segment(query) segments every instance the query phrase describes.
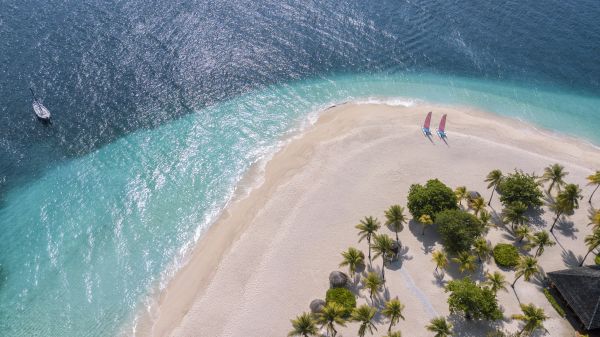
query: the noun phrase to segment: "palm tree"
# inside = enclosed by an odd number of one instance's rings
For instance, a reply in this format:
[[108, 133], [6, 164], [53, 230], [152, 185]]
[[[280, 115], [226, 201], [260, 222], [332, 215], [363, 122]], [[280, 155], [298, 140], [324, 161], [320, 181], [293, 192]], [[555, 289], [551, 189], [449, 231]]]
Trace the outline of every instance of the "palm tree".
[[343, 261], [338, 265], [341, 267], [348, 266], [351, 277], [354, 277], [357, 267], [364, 265], [364, 256], [363, 252], [353, 247], [349, 247], [347, 251], [341, 253], [343, 257]]
[[588, 219], [589, 217], [590, 223], [587, 225], [589, 226], [590, 225], [594, 228], [592, 229], [600, 228], [600, 209], [589, 208], [589, 214]]
[[373, 234], [375, 234], [380, 227], [380, 224], [377, 218], [373, 218], [372, 216], [368, 216], [361, 220], [359, 224], [355, 226], [359, 231], [358, 236], [359, 234], [359, 242], [366, 238], [369, 248], [369, 263], [372, 264], [371, 253], [371, 238]]
[[548, 189], [549, 194], [555, 185], [559, 190], [565, 183], [563, 178], [569, 173], [565, 171], [563, 166], [558, 164], [554, 164], [549, 166], [544, 169], [544, 174], [540, 177], [540, 182], [544, 183], [546, 182], [550, 182], [550, 185]]
[[401, 303], [397, 297], [385, 303], [385, 306], [381, 313], [390, 320], [390, 324], [388, 330], [389, 333], [393, 326], [397, 324], [400, 319], [405, 320], [402, 312], [406, 306]]
[[419, 217], [418, 222], [423, 226], [422, 235], [424, 235], [426, 227], [432, 225], [433, 223], [433, 221], [430, 215], [424, 214]]
[[530, 228], [527, 226], [520, 226], [515, 229], [515, 236], [518, 240], [518, 242], [523, 242], [521, 241], [525, 238], [529, 238], [530, 234]]
[[335, 328], [335, 324], [345, 327], [345, 321], [344, 316], [346, 312], [343, 306], [334, 302], [331, 302], [326, 305], [318, 315], [318, 323], [327, 328], [327, 333], [332, 335], [332, 337], [336, 337], [337, 331]]
[[600, 185], [600, 171], [596, 171], [595, 173], [587, 177], [588, 183], [587, 185], [596, 185], [588, 201], [590, 204], [594, 194]]
[[392, 253], [393, 247], [393, 240], [386, 234], [374, 234], [372, 248], [375, 253], [374, 258], [381, 256], [382, 260], [382, 278], [385, 282], [385, 263], [388, 258]]
[[525, 280], [528, 281], [532, 278], [531, 277], [539, 272], [539, 267], [536, 258], [528, 256], [521, 256], [518, 265], [516, 266], [515, 279], [511, 286], [514, 288], [516, 282], [520, 277], [524, 276]]
[[505, 290], [506, 292], [506, 287], [507, 283], [503, 274], [497, 271], [493, 272], [495, 273], [486, 273], [486, 277], [487, 279], [486, 284], [489, 285], [491, 290], [495, 293], [496, 293], [500, 290]]
[[491, 203], [492, 197], [493, 197], [494, 191], [496, 191], [499, 184], [503, 178], [503, 175], [501, 171], [497, 169], [490, 171], [486, 177], [485, 182], [489, 182], [487, 187], [488, 189], [492, 188], [492, 192], [490, 198], [488, 202], [488, 207]]
[[478, 216], [479, 212], [485, 209], [486, 205], [485, 201], [482, 197], [478, 197], [471, 200], [470, 199], [469, 205], [471, 209], [473, 209], [475, 216]]
[[570, 214], [575, 210], [579, 208], [579, 201], [582, 197], [581, 190], [578, 185], [572, 184], [568, 184], [557, 196], [556, 200], [552, 206], [551, 204], [551, 209], [555, 212], [556, 216], [550, 231], [552, 232], [555, 225], [557, 221], [562, 214]]
[[378, 292], [383, 284], [383, 282], [377, 273], [373, 272], [369, 272], [366, 277], [363, 278], [363, 287], [369, 290], [371, 301], [373, 298], [374, 294], [378, 293]]
[[397, 331], [393, 332], [388, 332], [388, 334], [383, 337], [402, 337], [401, 333], [400, 331]]
[[584, 241], [587, 247], [588, 247], [588, 251], [582, 260], [580, 264], [582, 267], [585, 260], [589, 254], [591, 252], [597, 247], [600, 245], [600, 228], [595, 228], [597, 229], [594, 229], [593, 233], [587, 236], [586, 237]]
[[294, 329], [287, 334], [291, 337], [294, 336], [301, 336], [305, 337], [317, 335], [318, 331], [315, 322], [312, 315], [305, 312], [294, 319], [290, 320]]
[[389, 209], [385, 211], [386, 222], [385, 225], [392, 227], [396, 234], [396, 240], [399, 244], [398, 232], [402, 231], [406, 222], [406, 218], [404, 214], [404, 208], [399, 205], [392, 205]]
[[526, 224], [528, 220], [526, 216], [524, 215], [527, 210], [527, 206], [523, 202], [517, 201], [512, 203], [507, 207], [503, 210], [502, 215], [504, 223], [511, 223], [511, 228], [514, 233], [515, 225], [522, 225]]
[[513, 315], [512, 318], [519, 320], [525, 323], [523, 327], [518, 333], [519, 337], [523, 332], [527, 332], [530, 336], [536, 329], [543, 329], [547, 331], [544, 327], [543, 324], [544, 321], [550, 317], [546, 316], [542, 308], [538, 308], [532, 304], [526, 304], [528, 305], [521, 304], [520, 306], [523, 314]]
[[377, 311], [375, 308], [373, 308], [366, 304], [364, 304], [352, 310], [351, 318], [353, 321], [361, 323], [360, 324], [358, 333], [359, 337], [364, 337], [367, 329], [369, 330], [370, 334], [373, 334], [373, 329], [378, 330], [373, 322], [373, 319]]
[[475, 256], [471, 255], [469, 252], [465, 251], [459, 253], [457, 257], [451, 259], [453, 261], [459, 264], [459, 269], [461, 272], [470, 271], [468, 272], [473, 272], [476, 268], [475, 260]]
[[485, 238], [481, 237], [477, 239], [476, 240], [473, 245], [473, 248], [478, 257], [480, 264], [483, 260], [487, 260], [490, 254], [492, 249], [490, 244]]
[[448, 258], [446, 254], [443, 250], [437, 250], [432, 253], [432, 260], [436, 263], [436, 267], [435, 269], [437, 272], [438, 268], [440, 268], [444, 270], [445, 270], [448, 264]]
[[458, 201], [459, 201], [459, 205], [463, 206], [462, 205], [462, 200], [466, 200], [468, 199], [468, 195], [467, 188], [464, 186], [460, 186], [456, 188], [454, 192]]
[[435, 333], [434, 337], [448, 337], [454, 335], [452, 330], [453, 326], [443, 317], [436, 317], [430, 321], [430, 324], [426, 326], [427, 330]]
[[536, 254], [535, 252], [535, 257], [540, 256], [544, 252], [544, 248], [548, 246], [552, 246], [557, 243], [551, 240], [549, 235], [547, 231], [543, 230], [536, 233], [531, 237], [531, 242], [526, 246], [528, 250], [529, 249], [537, 247]]
[[492, 218], [490, 214], [487, 210], [483, 209], [482, 209], [479, 214], [479, 218], [483, 226], [483, 227], [487, 229], [487, 225], [488, 226], [491, 219]]

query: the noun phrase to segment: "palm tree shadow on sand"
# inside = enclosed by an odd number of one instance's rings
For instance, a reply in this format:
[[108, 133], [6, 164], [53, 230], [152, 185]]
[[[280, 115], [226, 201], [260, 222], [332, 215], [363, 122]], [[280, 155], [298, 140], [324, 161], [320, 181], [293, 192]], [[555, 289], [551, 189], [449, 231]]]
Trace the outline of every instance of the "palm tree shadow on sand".
[[562, 258], [565, 265], [569, 268], [574, 268], [579, 267], [581, 260], [583, 257], [580, 255], [576, 256], [574, 252], [571, 250], [567, 250], [569, 251], [563, 251], [561, 255]]
[[448, 317], [449, 322], [454, 326], [454, 332], [453, 336], [458, 337], [477, 337], [486, 336], [487, 333], [494, 331], [502, 327], [502, 320], [495, 321], [479, 320], [467, 320], [461, 315], [454, 314], [450, 314]]

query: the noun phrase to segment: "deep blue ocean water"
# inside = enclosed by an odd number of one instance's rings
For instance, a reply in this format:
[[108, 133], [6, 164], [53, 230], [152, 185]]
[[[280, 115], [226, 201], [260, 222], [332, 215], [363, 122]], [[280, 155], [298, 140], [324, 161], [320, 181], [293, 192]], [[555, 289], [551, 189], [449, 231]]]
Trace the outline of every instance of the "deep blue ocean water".
[[[272, 1], [29, 1], [1, 0], [0, 13], [0, 336], [103, 336], [115, 334], [134, 317], [135, 310], [148, 301], [148, 294], [166, 282], [185, 254], [226, 203], [247, 167], [274, 151], [282, 137], [305, 124], [309, 115], [331, 104], [351, 100], [382, 100], [391, 104], [419, 99], [447, 104], [472, 105], [600, 144], [600, 2], [596, 0], [577, 1], [459, 1], [455, 0], [354, 2]], [[54, 123], [47, 127], [34, 120], [28, 88], [33, 87], [53, 114]]]

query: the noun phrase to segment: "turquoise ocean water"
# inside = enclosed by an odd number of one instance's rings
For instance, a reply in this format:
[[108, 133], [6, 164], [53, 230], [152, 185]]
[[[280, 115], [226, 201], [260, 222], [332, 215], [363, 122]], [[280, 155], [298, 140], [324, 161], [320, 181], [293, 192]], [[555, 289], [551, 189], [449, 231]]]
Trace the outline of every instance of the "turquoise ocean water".
[[3, 332], [7, 335], [26, 335], [40, 333], [51, 335], [78, 335], [85, 330], [91, 335], [111, 334], [132, 318], [137, 305], [147, 302], [149, 292], [161, 287], [179, 265], [188, 250], [228, 201], [237, 183], [250, 165], [273, 153], [284, 136], [309, 124], [309, 117], [327, 106], [350, 100], [404, 104], [418, 100], [448, 104], [474, 106], [503, 115], [530, 121], [540, 126], [600, 143], [593, 114], [599, 112], [600, 98], [464, 78], [430, 75], [346, 75], [325, 79], [299, 81], [253, 92], [183, 117], [154, 129], [135, 132], [79, 158], [65, 162], [48, 171], [39, 179], [10, 190], [0, 211], [0, 218], [7, 225], [0, 235], [4, 255], [2, 259], [6, 277], [0, 297]]

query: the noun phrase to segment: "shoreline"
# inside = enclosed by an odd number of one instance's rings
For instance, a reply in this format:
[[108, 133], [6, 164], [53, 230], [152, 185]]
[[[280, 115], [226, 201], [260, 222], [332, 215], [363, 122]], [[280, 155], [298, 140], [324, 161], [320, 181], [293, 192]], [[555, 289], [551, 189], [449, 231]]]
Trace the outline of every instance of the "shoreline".
[[[385, 128], [378, 119], [392, 117], [403, 132], [412, 134], [418, 130], [418, 137], [423, 138], [419, 128], [419, 122], [428, 110], [448, 112], [449, 116], [448, 128], [450, 148], [452, 148], [453, 137], [467, 137], [476, 142], [487, 143], [494, 147], [505, 148], [509, 151], [522, 151], [549, 160], [560, 156], [559, 161], [566, 162], [572, 167], [574, 162], [580, 168], [590, 170], [590, 157], [596, 168], [600, 166], [600, 162], [593, 144], [587, 144], [577, 138], [538, 128], [525, 122], [466, 107], [447, 106], [416, 103], [411, 106], [394, 106], [382, 104], [358, 104], [347, 102], [326, 108], [319, 113], [317, 122], [294, 135], [266, 161], [261, 184], [231, 201], [216, 220], [202, 235], [182, 266], [157, 298], [154, 312], [143, 312], [135, 328], [135, 334], [139, 336], [162, 336], [176, 333], [195, 302], [204, 295], [216, 275], [221, 269], [220, 265], [224, 258], [231, 254], [239, 240], [248, 233], [248, 229], [281, 187], [287, 184], [311, 162], [314, 154], [329, 143], [333, 143], [363, 127]], [[238, 188], [256, 180], [259, 171], [254, 164], [238, 185], [233, 195], [237, 195]], [[508, 142], [503, 132], [517, 131], [512, 134], [513, 138]], [[311, 298], [307, 295], [304, 310]], [[337, 262], [337, 255], [329, 258]], [[328, 275], [320, 275], [324, 280]]]

